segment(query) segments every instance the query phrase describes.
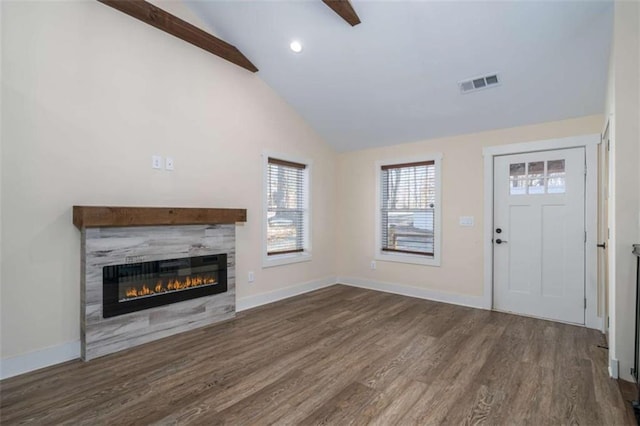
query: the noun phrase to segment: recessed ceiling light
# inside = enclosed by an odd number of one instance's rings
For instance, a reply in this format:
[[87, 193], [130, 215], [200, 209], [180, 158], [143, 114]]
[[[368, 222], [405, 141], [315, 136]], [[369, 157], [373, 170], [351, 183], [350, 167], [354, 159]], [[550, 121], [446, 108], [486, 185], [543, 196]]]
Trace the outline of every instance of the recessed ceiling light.
[[290, 43], [290, 48], [293, 52], [298, 53], [300, 53], [302, 50], [302, 45], [299, 41], [295, 40]]

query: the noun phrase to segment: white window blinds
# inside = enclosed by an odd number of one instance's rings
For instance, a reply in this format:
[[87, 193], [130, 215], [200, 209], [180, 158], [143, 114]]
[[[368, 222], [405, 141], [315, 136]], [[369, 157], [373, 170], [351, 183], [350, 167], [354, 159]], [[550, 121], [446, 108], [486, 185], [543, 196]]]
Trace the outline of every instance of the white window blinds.
[[397, 252], [428, 256], [434, 256], [434, 234], [436, 190], [435, 181], [435, 165], [433, 161], [420, 162], [381, 166], [381, 234], [382, 250], [386, 252]]
[[306, 165], [269, 157], [267, 175], [267, 255], [273, 255], [300, 252], [304, 252], [304, 245], [306, 205], [306, 195], [305, 173]]

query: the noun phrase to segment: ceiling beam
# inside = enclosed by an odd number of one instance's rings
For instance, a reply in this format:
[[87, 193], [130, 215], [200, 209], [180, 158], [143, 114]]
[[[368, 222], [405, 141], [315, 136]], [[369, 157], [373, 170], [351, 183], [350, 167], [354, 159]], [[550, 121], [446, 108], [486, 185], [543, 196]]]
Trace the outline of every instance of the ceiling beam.
[[146, 23], [198, 47], [237, 65], [252, 72], [257, 72], [258, 68], [248, 59], [234, 46], [204, 31], [181, 19], [143, 0], [98, 0], [98, 1]]
[[349, 0], [323, 0], [323, 2], [333, 10], [347, 22], [352, 26], [360, 24], [361, 22], [357, 14], [354, 9]]

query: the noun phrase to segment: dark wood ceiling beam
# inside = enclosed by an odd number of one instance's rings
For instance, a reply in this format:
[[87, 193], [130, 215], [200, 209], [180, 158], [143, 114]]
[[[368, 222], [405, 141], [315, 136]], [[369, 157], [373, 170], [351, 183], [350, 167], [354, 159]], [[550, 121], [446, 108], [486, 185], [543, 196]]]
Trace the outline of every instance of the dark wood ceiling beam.
[[350, 0], [323, 0], [323, 2], [333, 10], [347, 22], [352, 26], [360, 24], [361, 22], [357, 14], [349, 1]]
[[256, 73], [259, 69], [234, 46], [151, 4], [143, 0], [98, 0], [98, 1], [146, 23], [211, 53], [248, 70]]

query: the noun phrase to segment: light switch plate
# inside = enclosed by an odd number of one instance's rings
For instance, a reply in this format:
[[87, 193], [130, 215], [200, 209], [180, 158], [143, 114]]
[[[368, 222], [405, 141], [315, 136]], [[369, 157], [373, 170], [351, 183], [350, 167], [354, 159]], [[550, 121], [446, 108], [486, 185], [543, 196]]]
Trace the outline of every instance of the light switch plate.
[[162, 156], [156, 155], [152, 155], [152, 168], [155, 169], [161, 169], [162, 167]]
[[171, 171], [175, 170], [174, 169], [174, 159], [170, 157], [166, 157], [165, 162], [165, 169]]
[[460, 226], [469, 227], [475, 226], [474, 225], [474, 217], [472, 216], [462, 216], [459, 218], [459, 222]]

